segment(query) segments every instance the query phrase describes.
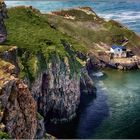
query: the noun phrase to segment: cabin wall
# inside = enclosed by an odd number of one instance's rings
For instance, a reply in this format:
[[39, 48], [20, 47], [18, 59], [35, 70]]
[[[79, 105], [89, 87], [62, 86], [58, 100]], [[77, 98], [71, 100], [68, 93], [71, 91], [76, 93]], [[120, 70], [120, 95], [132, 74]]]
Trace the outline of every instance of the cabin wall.
[[126, 58], [127, 56], [127, 55], [126, 51], [122, 51], [124, 50], [118, 48], [114, 49], [112, 49], [111, 47], [110, 52], [114, 54], [114, 58], [123, 58], [121, 57]]

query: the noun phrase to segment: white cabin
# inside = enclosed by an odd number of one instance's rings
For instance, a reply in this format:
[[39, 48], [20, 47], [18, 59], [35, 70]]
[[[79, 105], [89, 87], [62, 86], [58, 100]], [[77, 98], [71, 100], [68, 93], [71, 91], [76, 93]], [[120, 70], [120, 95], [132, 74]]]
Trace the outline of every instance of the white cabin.
[[121, 46], [113, 45], [110, 49], [110, 53], [114, 56], [112, 57], [118, 58], [116, 57], [121, 58], [126, 58], [127, 56], [127, 52], [125, 47]]

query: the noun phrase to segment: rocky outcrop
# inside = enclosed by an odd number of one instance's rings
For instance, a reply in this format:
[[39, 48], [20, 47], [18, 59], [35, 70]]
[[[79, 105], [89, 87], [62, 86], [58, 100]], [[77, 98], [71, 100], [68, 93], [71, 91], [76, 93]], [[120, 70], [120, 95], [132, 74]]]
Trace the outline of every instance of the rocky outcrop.
[[0, 53], [0, 57], [1, 59], [6, 61], [9, 62], [15, 66], [15, 70], [14, 72], [17, 76], [19, 72], [18, 62], [17, 61], [17, 56], [18, 50], [16, 46], [9, 46], [11, 47], [7, 46], [3, 46], [3, 48], [7, 49], [7, 51], [4, 51]]
[[7, 132], [11, 138], [15, 138], [19, 139], [23, 138], [27, 139], [31, 139], [35, 137], [37, 124], [36, 115], [36, 104], [33, 98], [32, 97], [27, 85], [22, 82], [22, 81], [15, 77], [16, 73], [16, 67], [12, 64], [1, 59], [0, 60], [0, 107], [1, 105], [0, 114], [1, 119], [0, 121], [1, 131]]
[[4, 85], [1, 91], [2, 96], [1, 94], [0, 100], [4, 109], [4, 112], [2, 121], [5, 126], [5, 131], [13, 138], [20, 139], [22, 138], [27, 139], [33, 139], [36, 133], [36, 106], [35, 102], [32, 97], [27, 87], [23, 82], [16, 80], [12, 80], [5, 84]]
[[101, 61], [100, 61], [98, 57], [93, 54], [90, 54], [89, 57], [88, 62], [87, 60], [86, 66], [88, 71], [91, 72], [95, 70], [98, 70], [102, 68], [106, 67], [106, 63], [104, 63]]
[[[80, 60], [85, 60], [86, 56], [84, 52], [80, 52], [68, 43], [63, 42], [59, 38], [60, 44], [58, 46], [60, 50], [50, 48], [45, 51], [43, 46], [42, 50], [38, 49], [39, 53], [35, 53], [38, 51], [31, 51], [28, 47], [23, 50], [23, 45], [17, 53], [17, 47], [12, 47], [2, 46], [0, 49], [0, 68], [0, 97], [1, 111], [0, 113], [1, 117], [0, 124], [1, 122], [0, 129], [3, 131], [8, 133], [11, 138], [16, 138], [18, 139], [23, 138], [27, 139], [40, 138], [44, 138], [45, 130], [44, 123], [46, 120], [50, 120], [55, 123], [69, 121], [76, 115], [76, 111], [80, 102], [80, 71], [81, 65]], [[87, 71], [82, 70], [81, 84], [85, 87], [88, 93], [94, 93], [93, 82], [88, 75]], [[0, 30], [2, 26], [1, 35], [3, 38], [2, 42], [4, 41], [7, 33], [4, 27], [4, 18], [6, 17], [5, 13], [6, 11], [4, 2], [1, 2], [2, 7], [1, 14], [1, 19]], [[18, 74], [21, 76], [23, 73], [24, 82], [18, 78]], [[51, 45], [52, 41], [47, 43], [47, 45]], [[42, 52], [43, 58], [39, 57]], [[28, 8], [25, 11], [29, 13]], [[19, 58], [17, 63], [17, 54]], [[39, 112], [39, 119], [37, 116], [38, 112]], [[45, 118], [40, 118], [41, 115]], [[45, 136], [50, 137], [48, 134]], [[19, 55], [23, 53], [25, 55]], [[19, 71], [18, 63], [20, 67]], [[84, 11], [87, 9], [83, 9]], [[50, 49], [50, 53], [48, 52]], [[32, 74], [32, 70], [34, 71]], [[25, 83], [29, 83], [29, 85]], [[11, 41], [14, 42], [15, 40]], [[62, 54], [65, 53], [65, 55]]]
[[40, 139], [44, 137], [45, 133], [45, 122], [43, 121], [45, 121], [43, 117], [37, 112], [37, 129], [35, 138], [38, 139]]
[[6, 28], [4, 24], [4, 19], [7, 18], [7, 13], [6, 6], [3, 0], [1, 1], [0, 2], [0, 43], [4, 42], [6, 39], [7, 33]]
[[96, 96], [96, 87], [94, 86], [94, 82], [93, 81], [89, 75], [86, 69], [87, 68], [82, 68], [81, 71], [80, 88], [81, 92], [84, 93], [91, 95], [89, 94], [94, 95]]
[[37, 103], [39, 113], [40, 112], [46, 119], [49, 115], [51, 121], [56, 122], [63, 121], [67, 121], [71, 119], [76, 115], [75, 113], [80, 101], [80, 91], [79, 84], [80, 82], [78, 77], [74, 72], [72, 75], [72, 77], [71, 77], [68, 59], [66, 57], [65, 62], [58, 61], [49, 63], [48, 68], [47, 70], [41, 73], [35, 81], [32, 87], [32, 93]]
[[88, 71], [92, 71], [97, 70], [104, 68], [110, 68], [122, 70], [128, 70], [139, 69], [140, 67], [139, 68], [140, 64], [140, 57], [135, 55], [136, 56], [125, 58], [121, 58], [107, 59], [108, 56], [107, 55], [105, 56], [106, 55], [102, 56], [98, 56], [94, 54], [91, 54], [89, 57], [88, 61], [87, 62], [87, 67]]
[[131, 63], [127, 64], [129, 63], [117, 63], [115, 64], [115, 68], [119, 69], [120, 70], [127, 70], [138, 69], [139, 68], [138, 65], [140, 63], [133, 62]]

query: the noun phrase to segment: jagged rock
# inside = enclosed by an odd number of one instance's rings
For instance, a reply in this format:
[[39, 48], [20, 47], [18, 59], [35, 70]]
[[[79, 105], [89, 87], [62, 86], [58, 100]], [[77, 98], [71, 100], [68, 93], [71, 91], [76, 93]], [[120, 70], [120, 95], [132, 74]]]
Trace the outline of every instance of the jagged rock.
[[4, 42], [6, 39], [7, 33], [6, 28], [4, 24], [4, 19], [7, 18], [7, 14], [6, 5], [3, 0], [1, 1], [0, 2], [0, 43]]
[[103, 65], [105, 64], [101, 63], [101, 61], [93, 54], [89, 54], [89, 59], [87, 60], [87, 64], [86, 64], [88, 72], [89, 71], [98, 70], [99, 69], [105, 66]]
[[[62, 121], [67, 121], [71, 119], [76, 115], [75, 113], [80, 101], [80, 89], [79, 87], [80, 81], [78, 77], [74, 72], [71, 78], [70, 75], [70, 70], [69, 65], [65, 60], [65, 63], [61, 62], [53, 62], [49, 64], [48, 69], [44, 72], [41, 73], [35, 81], [32, 88], [32, 92], [33, 96], [37, 102], [38, 110], [46, 119], [47, 115], [51, 117], [51, 121], [55, 122]], [[63, 69], [62, 67], [63, 65]]]
[[45, 126], [44, 119], [38, 112], [37, 115], [37, 126], [36, 137], [34, 138], [39, 139], [40, 139], [44, 137], [45, 131]]
[[81, 71], [80, 87], [81, 92], [84, 93], [95, 95], [96, 95], [96, 88], [95, 88], [93, 80], [92, 80], [87, 71], [86, 68], [83, 68]]
[[[32, 97], [26, 85], [24, 85], [24, 83], [20, 81], [10, 81], [12, 82], [8, 82], [3, 88], [3, 97], [5, 96], [5, 99], [1, 98], [0, 99], [4, 104], [3, 105], [4, 109], [3, 122], [5, 126], [5, 129], [12, 138], [16, 138], [20, 139], [21, 138], [30, 139], [34, 138], [36, 131], [36, 106], [35, 102]], [[5, 92], [4, 91], [8, 90], [9, 91]]]
[[77, 57], [81, 59], [82, 60], [86, 60], [87, 58], [87, 56], [86, 55], [82, 53], [77, 51], [76, 53]]
[[118, 69], [123, 70], [125, 68], [121, 65], [118, 65], [117, 67]]
[[0, 125], [2, 125], [3, 131], [7, 132], [11, 138], [15, 138], [19, 139], [23, 138], [27, 139], [31, 139], [35, 137], [36, 131], [36, 127], [37, 123], [36, 118], [36, 104], [27, 86], [20, 80], [12, 75], [12, 71], [14, 71], [15, 67], [11, 63], [0, 60], [1, 65], [0, 66], [0, 72], [2, 75], [2, 77], [0, 81], [0, 96], [1, 114], [1, 120]]

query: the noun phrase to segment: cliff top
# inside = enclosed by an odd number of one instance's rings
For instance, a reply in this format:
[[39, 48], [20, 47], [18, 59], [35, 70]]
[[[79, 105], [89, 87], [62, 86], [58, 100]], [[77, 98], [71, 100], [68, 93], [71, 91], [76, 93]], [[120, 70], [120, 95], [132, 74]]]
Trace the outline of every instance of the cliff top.
[[[132, 49], [135, 53], [140, 53], [139, 49], [140, 45], [140, 37], [137, 35], [135, 33], [119, 23], [113, 20], [107, 21], [97, 15], [91, 8], [87, 7], [81, 7], [64, 10], [52, 12], [54, 14], [42, 14], [37, 10], [31, 7], [19, 6], [21, 7], [15, 7], [8, 9], [8, 14], [9, 18], [5, 21], [8, 33], [7, 40], [1, 45], [10, 46], [18, 46], [18, 60], [20, 68], [20, 78], [28, 76], [32, 81], [40, 71], [44, 70], [51, 61], [59, 61], [60, 59], [63, 61], [68, 57], [71, 72], [79, 72], [79, 68], [85, 63], [81, 58], [87, 59], [83, 57], [88, 53], [95, 53], [101, 50], [109, 49], [112, 44], [116, 44], [121, 45], [126, 40], [128, 40], [127, 47]], [[0, 51], [4, 51], [9, 47], [0, 47]]]
[[31, 7], [19, 6], [21, 7], [15, 7], [8, 9], [8, 14], [9, 18], [7, 19], [5, 23], [7, 28], [8, 35], [7, 36], [7, 40], [3, 43], [1, 43], [1, 45], [6, 47], [0, 47], [0, 51], [6, 51], [7, 47], [5, 46], [17, 46], [18, 48], [18, 61], [20, 68], [20, 77], [22, 78], [28, 75], [29, 79], [34, 80], [35, 77], [40, 71], [45, 70], [49, 63], [53, 61], [59, 61], [61, 58], [62, 62], [66, 56], [69, 60], [69, 62], [71, 73], [76, 72], [78, 72], [80, 67], [80, 61], [76, 57], [77, 52], [81, 52], [86, 55], [86, 47], [80, 43], [80, 42], [66, 34], [58, 30], [56, 26], [48, 22], [48, 18], [42, 14], [37, 10]]
[[86, 45], [89, 51], [93, 52], [102, 51], [106, 50], [110, 48], [112, 44], [120, 45], [124, 44], [127, 39], [127, 43], [126, 45], [127, 47], [132, 49], [135, 53], [140, 55], [140, 51], [138, 51], [140, 46], [140, 38], [137, 34], [121, 24], [113, 20], [108, 21], [98, 16], [91, 8], [87, 7], [77, 7], [79, 8], [74, 8], [63, 10], [52, 12], [52, 14], [48, 14], [46, 15], [50, 24], [52, 24], [56, 25], [57, 29], [69, 35], [78, 40], [81, 44]]
[[61, 16], [68, 19], [68, 17], [74, 17], [70, 19], [73, 19], [83, 21], [89, 21], [87, 20], [92, 21], [101, 22], [102, 20], [102, 19], [98, 17], [94, 11], [89, 7], [79, 7], [75, 8], [71, 8], [63, 10], [58, 11], [54, 11], [49, 14], [60, 16]]

